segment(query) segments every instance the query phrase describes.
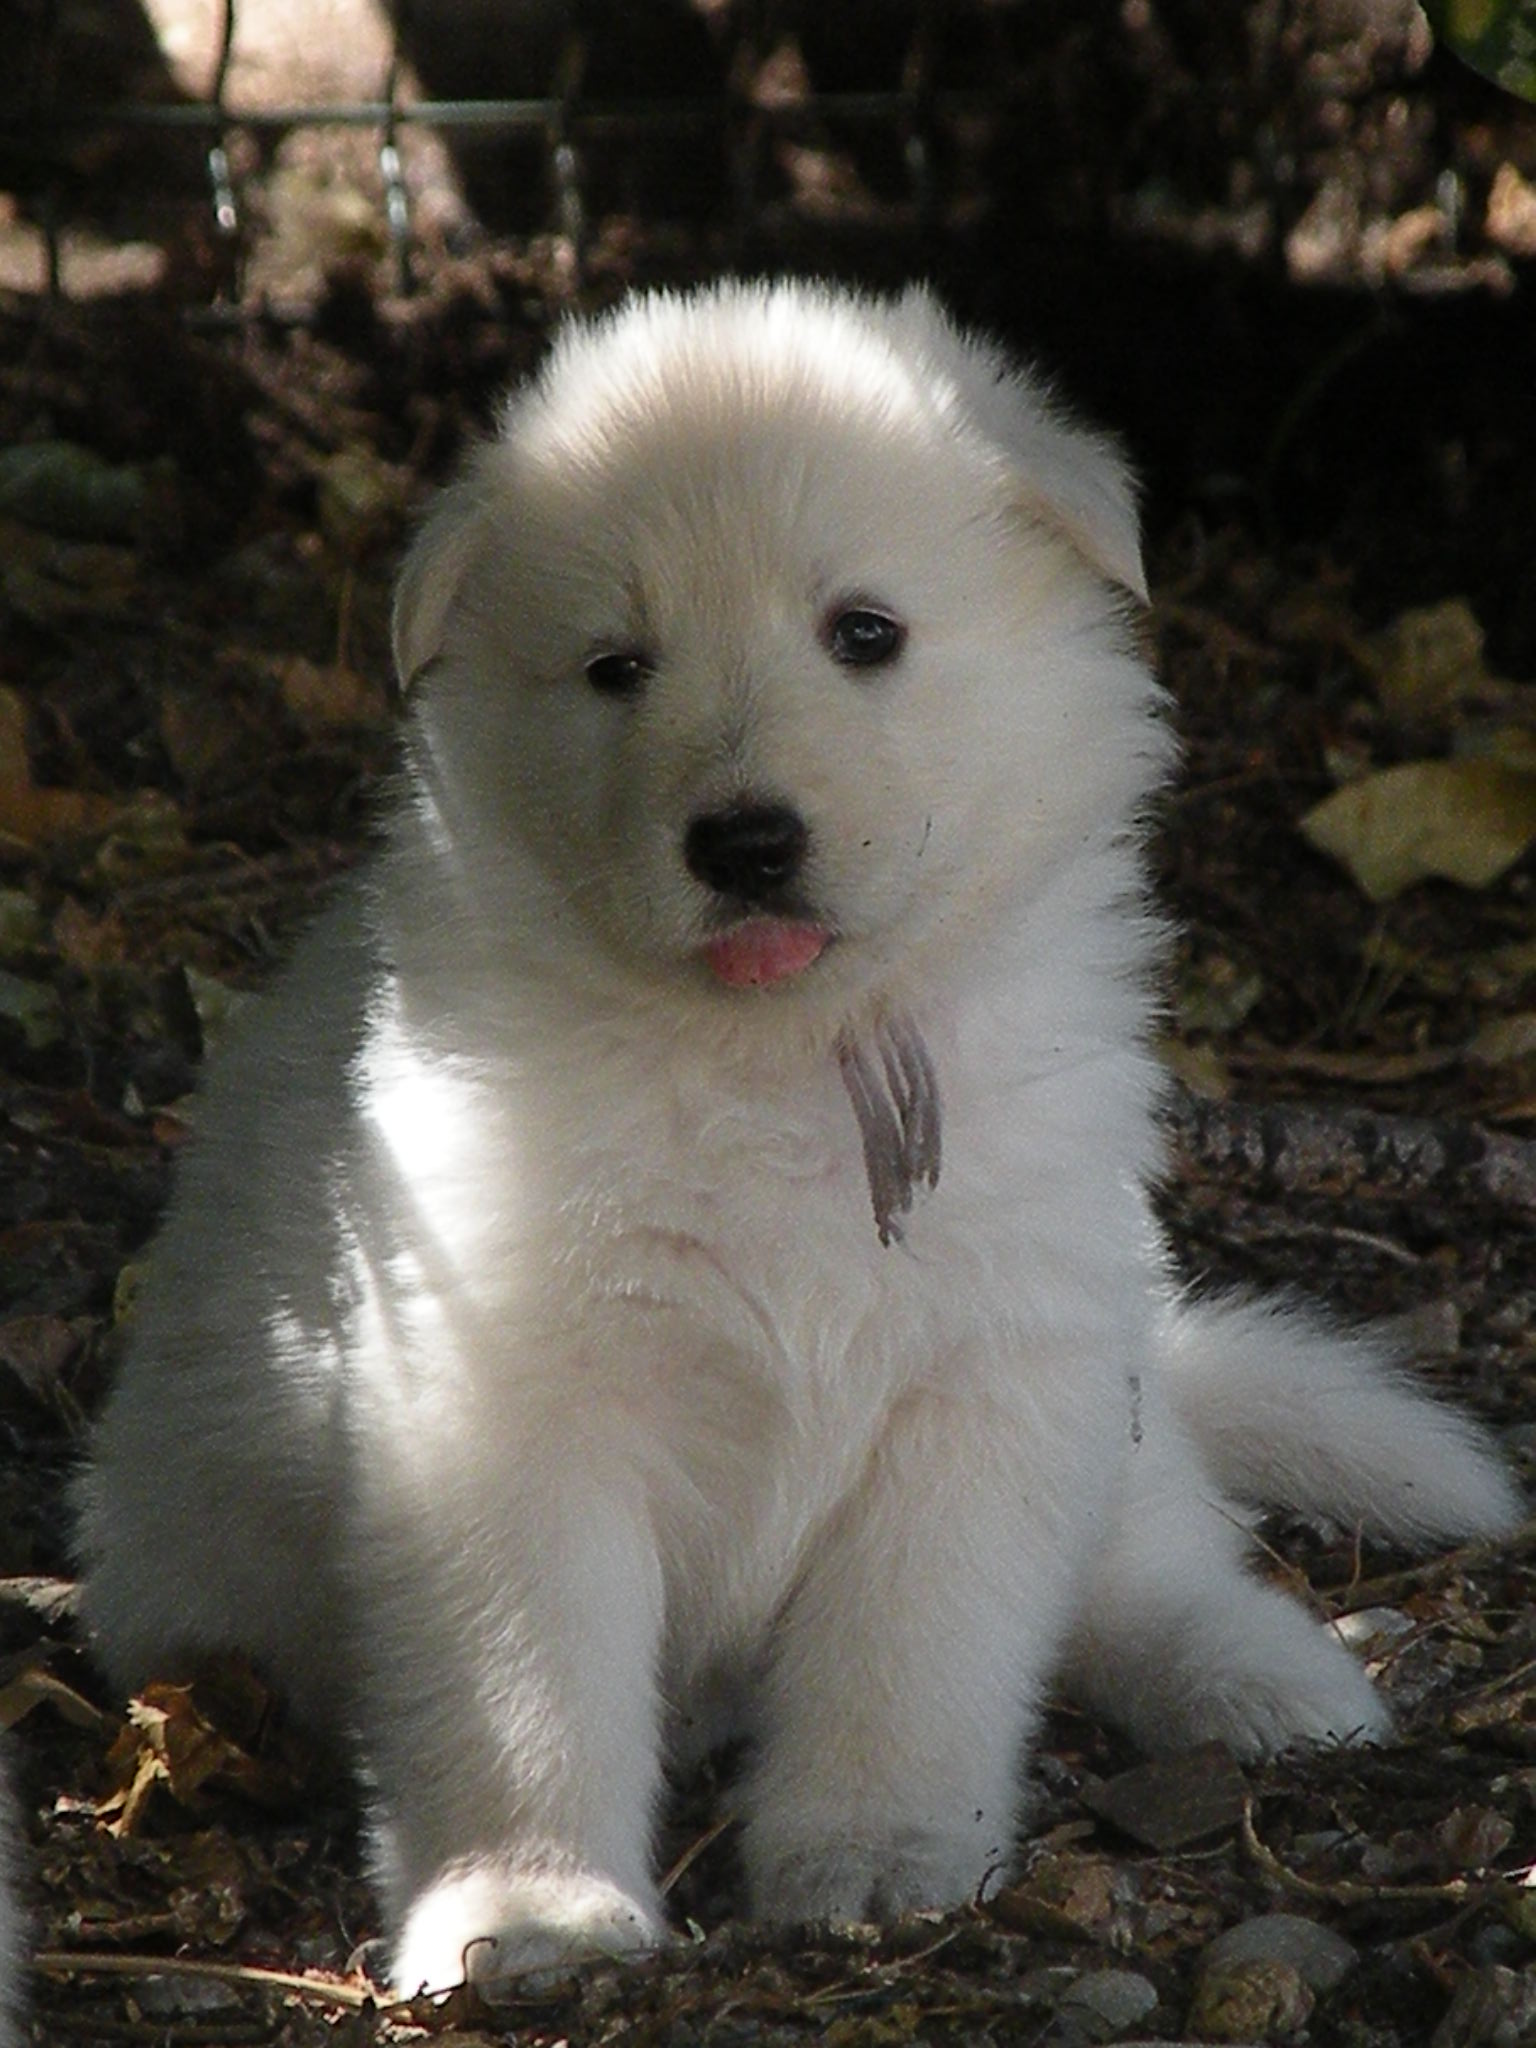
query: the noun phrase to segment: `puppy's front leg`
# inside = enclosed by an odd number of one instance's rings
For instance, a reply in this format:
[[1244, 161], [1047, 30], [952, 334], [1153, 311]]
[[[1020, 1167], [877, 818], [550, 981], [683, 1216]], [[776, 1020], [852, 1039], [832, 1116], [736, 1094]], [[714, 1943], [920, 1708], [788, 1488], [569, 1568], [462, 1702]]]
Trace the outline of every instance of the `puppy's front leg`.
[[510, 1448], [505, 1430], [488, 1430], [479, 1443], [456, 1436], [452, 1470], [419, 1453], [407, 1469], [371, 1473], [354, 1564], [368, 1663], [358, 1696], [365, 1755], [378, 1792], [375, 1835], [379, 1880], [397, 1937], [392, 1978], [404, 1993], [471, 1980], [487, 1986], [517, 1973], [654, 1944], [662, 1937], [662, 1914], [649, 1871], [650, 1828], [659, 1775], [655, 1666], [662, 1611], [661, 1574], [640, 1481], [621, 1451], [562, 1423], [522, 1428]]
[[779, 1920], [857, 1919], [964, 1901], [1011, 1858], [1020, 1798], [1021, 1753], [1058, 1650], [1107, 1458], [1085, 1459], [1084, 1448], [998, 1401], [923, 1391], [901, 1402], [857, 1487], [820, 1543], [785, 1612], [768, 1684], [762, 1759], [751, 1787], [745, 1851], [756, 1909]]

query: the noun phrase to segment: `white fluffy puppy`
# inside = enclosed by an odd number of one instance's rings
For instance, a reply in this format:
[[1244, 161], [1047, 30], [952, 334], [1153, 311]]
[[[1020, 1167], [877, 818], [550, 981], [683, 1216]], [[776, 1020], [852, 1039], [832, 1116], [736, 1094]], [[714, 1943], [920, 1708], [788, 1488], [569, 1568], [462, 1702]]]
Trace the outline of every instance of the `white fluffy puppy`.
[[1022, 1760], [1047, 1687], [1060, 1673], [1150, 1744], [1221, 1735], [1241, 1752], [1383, 1728], [1385, 1715], [1350, 1656], [1297, 1606], [1246, 1575], [1234, 1497], [1280, 1495], [1411, 1536], [1494, 1531], [1514, 1513], [1513, 1491], [1472, 1427], [1397, 1384], [1384, 1357], [1285, 1314], [1176, 1307], [1143, 1188], [1159, 1162], [1147, 1031], [1159, 934], [1143, 908], [1137, 822], [1171, 750], [1129, 616], [1143, 587], [1132, 495], [1120, 460], [920, 292], [886, 303], [810, 286], [722, 287], [573, 326], [429, 519], [400, 584], [397, 659], [414, 698], [409, 770], [382, 858], [309, 936], [264, 1016], [214, 1078], [82, 1497], [87, 1618], [123, 1682], [201, 1648], [244, 1645], [308, 1708], [356, 1730], [400, 1985], [440, 1985], [657, 1941], [664, 1923], [648, 1852], [667, 1742], [738, 1704], [755, 1744], [742, 1798], [754, 1905], [772, 1917], [859, 1916], [964, 1899], [1010, 1856]]

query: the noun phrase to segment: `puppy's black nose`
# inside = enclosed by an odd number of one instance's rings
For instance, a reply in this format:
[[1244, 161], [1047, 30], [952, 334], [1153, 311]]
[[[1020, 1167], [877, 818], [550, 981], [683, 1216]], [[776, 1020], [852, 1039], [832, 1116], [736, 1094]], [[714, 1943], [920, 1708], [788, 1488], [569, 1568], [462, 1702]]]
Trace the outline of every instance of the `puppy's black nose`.
[[797, 812], [787, 806], [743, 803], [695, 817], [684, 838], [684, 860], [690, 872], [714, 891], [747, 904], [762, 903], [783, 892], [794, 881], [804, 861], [809, 844], [809, 829]]

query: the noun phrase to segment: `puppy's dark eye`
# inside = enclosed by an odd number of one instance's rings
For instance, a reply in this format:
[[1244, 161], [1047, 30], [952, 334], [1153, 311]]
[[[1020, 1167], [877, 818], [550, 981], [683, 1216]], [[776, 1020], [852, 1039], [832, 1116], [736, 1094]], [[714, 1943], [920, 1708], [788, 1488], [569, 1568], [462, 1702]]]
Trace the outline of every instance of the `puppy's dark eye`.
[[869, 607], [856, 606], [831, 614], [823, 629], [824, 642], [833, 659], [843, 666], [862, 669], [888, 666], [900, 656], [907, 637], [905, 626], [897, 619]]
[[651, 662], [643, 655], [633, 650], [599, 654], [586, 662], [585, 673], [590, 684], [602, 694], [618, 698], [628, 698], [637, 695], [653, 672]]

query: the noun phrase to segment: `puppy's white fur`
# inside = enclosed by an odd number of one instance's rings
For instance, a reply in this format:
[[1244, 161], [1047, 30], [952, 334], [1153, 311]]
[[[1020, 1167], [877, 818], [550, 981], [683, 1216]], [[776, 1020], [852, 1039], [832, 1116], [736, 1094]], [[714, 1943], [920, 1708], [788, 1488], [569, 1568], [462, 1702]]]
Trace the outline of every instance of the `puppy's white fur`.
[[[743, 1799], [754, 1905], [768, 1916], [860, 1915], [963, 1899], [1010, 1856], [1021, 1763], [1047, 1685], [1060, 1673], [1150, 1745], [1221, 1735], [1242, 1752], [1384, 1728], [1386, 1715], [1350, 1656], [1296, 1605], [1248, 1577], [1237, 1499], [1281, 1497], [1413, 1537], [1497, 1530], [1515, 1511], [1512, 1489], [1472, 1427], [1401, 1386], [1379, 1349], [1282, 1312], [1176, 1303], [1143, 1191], [1159, 1160], [1147, 1031], [1158, 931], [1142, 907], [1136, 826], [1171, 749], [1127, 616], [1142, 581], [1132, 494], [1118, 457], [919, 292], [888, 304], [808, 287], [724, 287], [572, 327], [427, 522], [400, 584], [397, 653], [415, 698], [410, 772], [382, 859], [310, 935], [260, 1021], [215, 1074], [82, 1499], [87, 1614], [113, 1671], [129, 1684], [177, 1653], [242, 1644], [309, 1710], [357, 1730], [399, 1983], [439, 1985], [656, 1941], [663, 1923], [648, 1847], [665, 1743], [742, 1704], [756, 1745]], [[832, 937], [816, 961], [762, 989], [721, 986], [704, 957], [727, 912], [684, 857], [691, 821], [743, 803], [790, 805], [809, 831], [801, 911]], [[943, 1104], [943, 1173], [881, 1244], [838, 1047], [874, 1045], [894, 1019], [925, 1042]], [[848, 604], [876, 605], [908, 628], [899, 660], [865, 673], [830, 658], [826, 620]], [[593, 656], [637, 651], [649, 673], [625, 702], [586, 680]]]

